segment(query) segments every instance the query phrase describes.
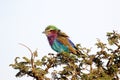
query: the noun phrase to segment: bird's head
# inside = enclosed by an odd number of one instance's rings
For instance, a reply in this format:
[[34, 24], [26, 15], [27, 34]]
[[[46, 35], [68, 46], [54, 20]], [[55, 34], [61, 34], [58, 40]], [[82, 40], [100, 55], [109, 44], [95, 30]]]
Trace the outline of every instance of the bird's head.
[[47, 35], [45, 36], [48, 36], [57, 35], [58, 31], [60, 31], [57, 27], [53, 25], [50, 25], [46, 27], [44, 32], [43, 33]]

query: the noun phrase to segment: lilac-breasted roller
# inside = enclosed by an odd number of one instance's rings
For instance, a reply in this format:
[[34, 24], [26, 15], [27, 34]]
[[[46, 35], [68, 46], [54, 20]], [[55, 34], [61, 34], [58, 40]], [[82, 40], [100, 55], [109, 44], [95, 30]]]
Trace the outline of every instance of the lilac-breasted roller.
[[46, 34], [48, 41], [52, 49], [59, 53], [65, 52], [69, 53], [73, 53], [76, 54], [77, 53], [77, 49], [74, 44], [69, 38], [68, 35], [64, 34], [66, 33], [61, 32], [61, 30], [57, 28], [57, 27], [53, 25], [49, 25], [49, 27], [48, 25], [43, 33]]

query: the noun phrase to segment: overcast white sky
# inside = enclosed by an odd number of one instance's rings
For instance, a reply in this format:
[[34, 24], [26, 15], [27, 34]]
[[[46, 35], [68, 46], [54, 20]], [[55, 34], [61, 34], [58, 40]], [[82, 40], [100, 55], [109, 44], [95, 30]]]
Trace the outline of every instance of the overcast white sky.
[[45, 28], [47, 25], [51, 24], [55, 25], [70, 36], [71, 40], [76, 44], [77, 43], [81, 43], [83, 46], [88, 47], [93, 47], [96, 41], [96, 38], [100, 38], [104, 42], [106, 38], [106, 32], [110, 32], [113, 30], [120, 32], [120, 0], [0, 0], [0, 51], [0, 59], [1, 63], [0, 72], [1, 70], [0, 79], [3, 80], [32, 80], [34, 79], [24, 77], [22, 78], [17, 78], [13, 75], [15, 75], [17, 71], [8, 66], [11, 63], [13, 63], [13, 61], [16, 56], [20, 56], [21, 57], [26, 56], [30, 57], [29, 51], [25, 48], [19, 45], [18, 43], [22, 43], [28, 46], [33, 50], [38, 49], [39, 53], [39, 57], [41, 57], [45, 55], [50, 52], [54, 52], [50, 47], [47, 41], [46, 37], [42, 32]]

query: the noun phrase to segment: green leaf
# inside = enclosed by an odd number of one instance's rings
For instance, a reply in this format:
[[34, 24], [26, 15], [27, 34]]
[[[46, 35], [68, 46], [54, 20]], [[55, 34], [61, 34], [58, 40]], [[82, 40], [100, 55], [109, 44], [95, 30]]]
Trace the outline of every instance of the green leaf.
[[45, 56], [41, 59], [43, 62], [47, 60], [48, 58], [49, 57]]
[[42, 62], [39, 60], [38, 60], [33, 64], [37, 66], [42, 66]]
[[34, 57], [38, 57], [37, 51], [36, 49], [33, 53]]
[[26, 58], [28, 57], [23, 57], [24, 60], [29, 63], [31, 62], [30, 59]]

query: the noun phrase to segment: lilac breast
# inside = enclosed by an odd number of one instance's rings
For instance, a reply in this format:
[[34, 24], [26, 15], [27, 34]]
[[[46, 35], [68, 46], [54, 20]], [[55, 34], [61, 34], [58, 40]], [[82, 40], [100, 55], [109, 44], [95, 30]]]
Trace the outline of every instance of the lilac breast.
[[52, 46], [53, 43], [56, 37], [54, 36], [49, 36], [47, 37], [50, 45]]

